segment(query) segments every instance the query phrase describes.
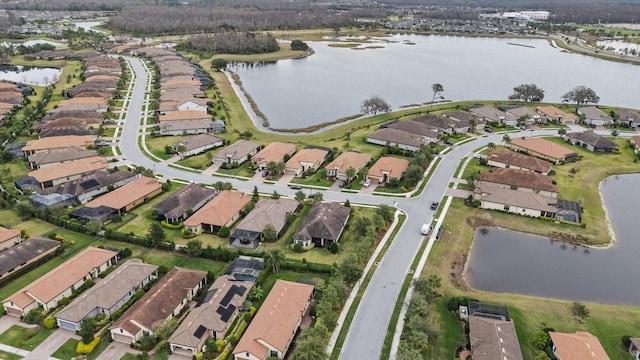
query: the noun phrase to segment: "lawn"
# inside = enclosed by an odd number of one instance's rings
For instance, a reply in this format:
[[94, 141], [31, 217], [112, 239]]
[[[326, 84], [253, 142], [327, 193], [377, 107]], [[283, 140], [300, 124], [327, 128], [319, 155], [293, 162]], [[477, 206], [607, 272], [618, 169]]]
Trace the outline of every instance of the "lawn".
[[188, 157], [179, 161], [175, 162], [175, 164], [195, 169], [199, 170], [203, 170], [207, 168], [211, 163], [209, 152], [206, 152], [201, 154], [193, 156]]
[[292, 179], [291, 183], [313, 186], [328, 188], [334, 184], [334, 181], [329, 180], [321, 177], [322, 171], [318, 171], [311, 176], [306, 178], [299, 178], [297, 177]]
[[56, 230], [57, 227], [49, 223], [39, 219], [33, 219], [15, 225], [14, 228], [21, 230], [25, 230], [29, 236], [41, 236], [49, 233]]
[[228, 169], [224, 169], [220, 168], [215, 173], [231, 176], [237, 176], [249, 178], [253, 177], [255, 174], [255, 170], [251, 169], [252, 164], [250, 161], [246, 161], [237, 168]]
[[63, 360], [69, 360], [77, 356], [76, 350], [79, 340], [75, 339], [68, 339], [65, 343], [54, 352], [51, 356]]
[[0, 225], [6, 227], [12, 227], [18, 224], [22, 221], [13, 210], [9, 209], [4, 210], [0, 211]]
[[0, 343], [1, 343], [19, 348], [30, 351], [34, 349], [45, 340], [49, 336], [50, 336], [53, 330], [41, 329], [29, 329], [18, 325], [14, 325], [7, 329], [4, 333], [0, 334]]
[[5, 352], [0, 350], [0, 359], [5, 360], [17, 360], [22, 359], [22, 357], [18, 355], [16, 355], [12, 353]]
[[154, 137], [147, 136], [145, 139], [147, 147], [152, 154], [164, 160], [171, 158], [174, 155], [167, 155], [165, 152], [165, 146], [171, 146], [177, 142], [182, 141], [190, 137], [191, 136], [172, 136]]

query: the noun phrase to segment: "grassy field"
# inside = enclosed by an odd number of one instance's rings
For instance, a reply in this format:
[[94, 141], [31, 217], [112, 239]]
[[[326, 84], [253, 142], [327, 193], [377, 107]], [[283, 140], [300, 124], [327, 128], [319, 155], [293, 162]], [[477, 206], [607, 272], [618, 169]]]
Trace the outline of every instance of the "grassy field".
[[176, 143], [185, 140], [190, 136], [169, 136], [159, 137], [153, 138], [148, 136], [144, 139], [146, 140], [146, 144], [150, 152], [159, 158], [164, 159], [164, 160], [168, 159], [173, 156], [165, 154], [165, 146], [171, 146]]
[[30, 351], [34, 349], [44, 341], [52, 332], [52, 330], [42, 329], [29, 329], [18, 325], [14, 325], [7, 329], [4, 333], [0, 334], [0, 343], [1, 343], [19, 348]]
[[26, 231], [29, 236], [41, 236], [56, 230], [56, 226], [39, 219], [33, 219], [28, 221], [22, 222], [14, 226], [14, 228]]
[[188, 157], [179, 161], [175, 162], [175, 164], [195, 169], [199, 170], [203, 170], [207, 168], [211, 163], [210, 156], [207, 152], [201, 154], [193, 156]]
[[5, 209], [5, 210], [0, 211], [0, 226], [8, 227], [12, 227], [22, 222], [22, 221], [13, 210], [9, 209]]

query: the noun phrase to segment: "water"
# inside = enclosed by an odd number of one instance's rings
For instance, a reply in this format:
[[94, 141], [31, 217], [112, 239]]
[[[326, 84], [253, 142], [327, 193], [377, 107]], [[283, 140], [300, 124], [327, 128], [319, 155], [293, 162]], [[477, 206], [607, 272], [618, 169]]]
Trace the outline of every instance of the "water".
[[[443, 84], [445, 90], [442, 95], [449, 100], [466, 100], [487, 99], [504, 100], [512, 93], [513, 87], [523, 83], [534, 83], [545, 90], [545, 101], [560, 102], [562, 94], [579, 85], [592, 87], [601, 99], [600, 104], [636, 108], [640, 108], [640, 82], [624, 80], [640, 78], [640, 66], [612, 62], [577, 54], [568, 53], [551, 46], [547, 40], [529, 39], [477, 38], [448, 36], [396, 35], [375, 44], [365, 44], [359, 47], [375, 46], [382, 47], [358, 50], [330, 47], [328, 42], [309, 42], [316, 53], [306, 59], [286, 60], [255, 67], [238, 66], [231, 69], [240, 75], [243, 85], [275, 128], [299, 128], [333, 120], [358, 113], [362, 101], [373, 95], [379, 95], [397, 110], [400, 106], [431, 101], [433, 94], [430, 86], [435, 83]], [[515, 43], [534, 47], [515, 46], [508, 43]]]
[[640, 275], [637, 254], [640, 254], [640, 242], [636, 241], [640, 228], [637, 218], [640, 195], [636, 190], [640, 184], [640, 174], [612, 176], [604, 181], [601, 188], [608, 216], [614, 229], [617, 242], [612, 247], [604, 249], [596, 249], [553, 242], [545, 238], [501, 229], [487, 229], [486, 233], [480, 230], [476, 231], [465, 275], [468, 283], [473, 288], [494, 292], [514, 293], [579, 301], [589, 301], [603, 303], [637, 305], [640, 300], [640, 290], [635, 279]]
[[635, 57], [640, 57], [640, 44], [632, 43], [627, 42], [619, 40], [605, 40], [601, 41], [597, 41], [597, 45], [605, 49], [608, 49], [616, 53], [621, 55], [625, 55]]
[[0, 64], [0, 80], [43, 86], [55, 83], [59, 78], [62, 72], [63, 71], [59, 68], [27, 66], [4, 64]]
[[63, 44], [46, 40], [36, 39], [38, 40], [30, 40], [22, 42], [1, 42], [0, 45], [4, 47], [15, 46], [23, 45], [28, 47], [40, 44], [49, 44], [55, 46], [56, 48], [60, 48], [66, 46]]
[[96, 29], [92, 27], [100, 26], [104, 23], [100, 21], [83, 21], [81, 22], [77, 22], [73, 23], [76, 27], [77, 29], [82, 28], [86, 31], [92, 31], [100, 33], [104, 33], [104, 31]]

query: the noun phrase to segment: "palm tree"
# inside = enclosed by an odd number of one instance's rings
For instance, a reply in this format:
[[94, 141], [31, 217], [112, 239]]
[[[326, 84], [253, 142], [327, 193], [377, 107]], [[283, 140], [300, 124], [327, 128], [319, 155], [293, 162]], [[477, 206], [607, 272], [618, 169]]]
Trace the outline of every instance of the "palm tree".
[[347, 178], [347, 179], [350, 183], [356, 175], [356, 171], [355, 168], [351, 167], [350, 167], [346, 170], [345, 174]]
[[505, 134], [502, 139], [506, 146], [507, 145], [511, 142], [511, 139], [509, 135], [507, 134]]
[[285, 257], [284, 253], [279, 249], [271, 249], [266, 252], [264, 256], [266, 261], [271, 263], [272, 267], [272, 272], [276, 274], [279, 270], [281, 265], [284, 263]]
[[494, 150], [496, 148], [496, 144], [492, 142], [490, 142], [487, 146], [490, 150]]
[[558, 134], [561, 135], [565, 135], [567, 132], [566, 128], [561, 128], [559, 129], [558, 130]]

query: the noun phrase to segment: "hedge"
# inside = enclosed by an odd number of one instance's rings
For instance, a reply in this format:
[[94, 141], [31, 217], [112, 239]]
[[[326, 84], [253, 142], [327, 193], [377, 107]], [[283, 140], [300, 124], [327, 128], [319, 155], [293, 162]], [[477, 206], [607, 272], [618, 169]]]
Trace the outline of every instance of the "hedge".
[[83, 355], [84, 354], [90, 354], [94, 349], [100, 342], [100, 337], [95, 337], [89, 344], [85, 344], [81, 341], [79, 341], [76, 350], [77, 354]]

